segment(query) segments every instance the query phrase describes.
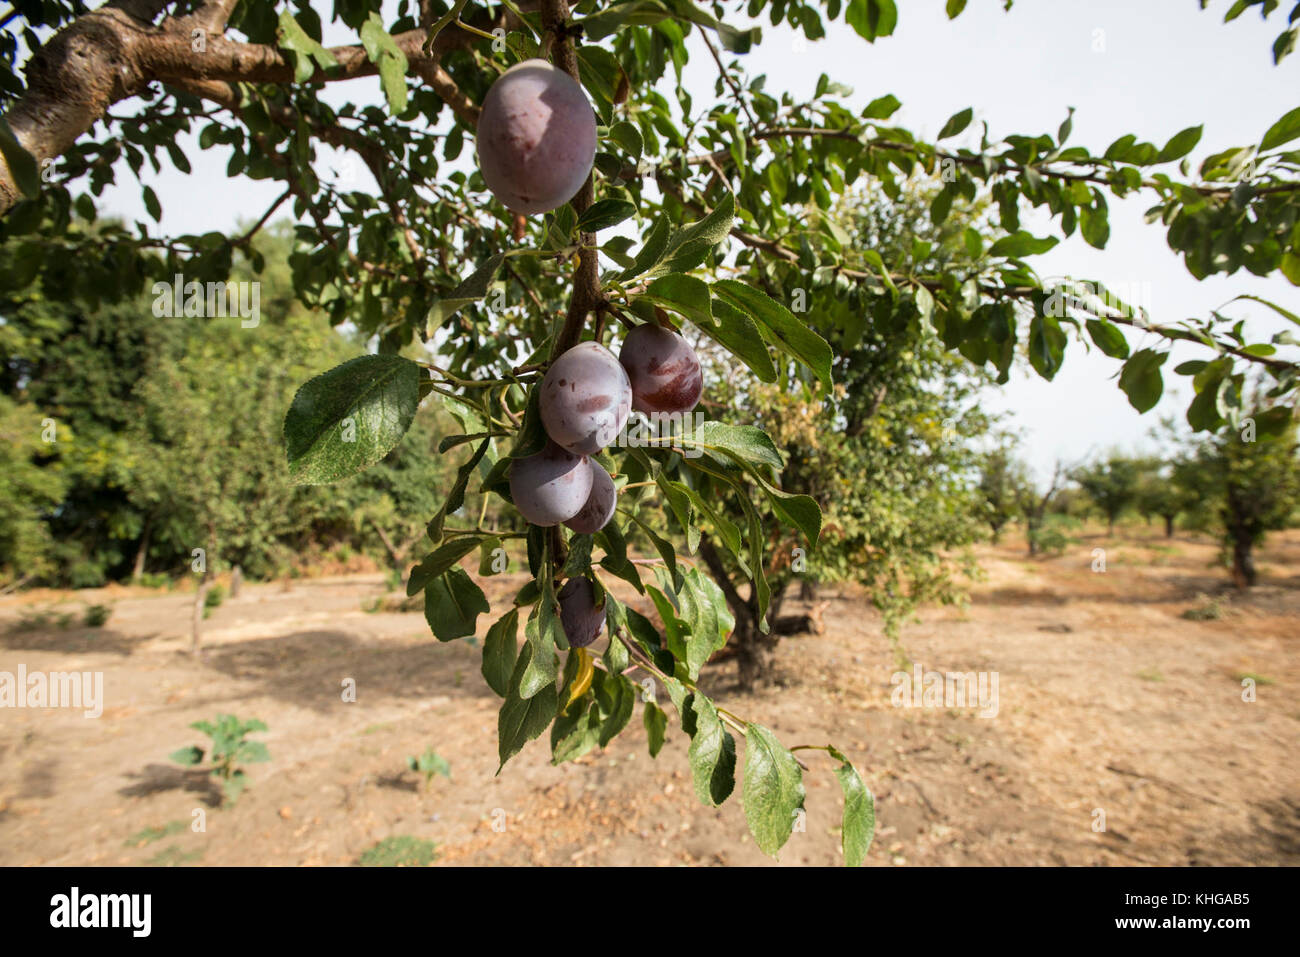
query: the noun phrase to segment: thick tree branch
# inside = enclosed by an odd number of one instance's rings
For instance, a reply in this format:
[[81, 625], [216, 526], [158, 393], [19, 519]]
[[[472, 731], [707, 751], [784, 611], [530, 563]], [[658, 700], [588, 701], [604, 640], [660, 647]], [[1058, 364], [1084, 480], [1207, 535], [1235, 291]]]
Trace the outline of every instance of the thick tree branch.
[[[293, 83], [293, 67], [287, 55], [273, 46], [228, 41], [220, 32], [238, 0], [214, 0], [189, 16], [153, 23], [171, 0], [115, 0], [68, 23], [31, 57], [25, 68], [28, 86], [5, 116], [19, 143], [36, 159], [38, 167], [64, 153], [118, 102], [141, 93], [151, 82], [160, 81], [197, 92], [224, 105], [238, 102], [232, 83]], [[472, 127], [477, 125], [478, 110], [439, 63], [442, 54], [481, 42], [481, 38], [453, 24], [441, 32], [428, 55], [421, 48], [426, 32], [412, 29], [393, 38], [408, 57], [409, 71], [419, 77], [445, 101], [461, 121]], [[359, 44], [334, 48], [339, 67], [314, 73], [309, 82], [331, 82], [373, 75], [378, 71]], [[0, 216], [22, 198], [7, 163], [0, 159]], [[517, 17], [505, 10], [494, 15], [482, 10], [472, 21], [485, 28], [518, 26]], [[197, 26], [209, 31], [203, 53], [193, 50], [191, 31]], [[518, 6], [525, 10], [535, 8], [539, 0], [526, 0]]]

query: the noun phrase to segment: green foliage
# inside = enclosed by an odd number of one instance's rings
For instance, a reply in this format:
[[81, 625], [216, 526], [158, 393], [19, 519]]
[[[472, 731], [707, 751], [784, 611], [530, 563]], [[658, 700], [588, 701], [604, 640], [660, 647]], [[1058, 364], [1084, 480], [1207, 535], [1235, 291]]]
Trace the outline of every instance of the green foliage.
[[375, 867], [428, 867], [436, 857], [435, 843], [431, 841], [406, 835], [388, 837], [369, 848], [362, 853], [358, 862], [360, 866]]
[[1080, 524], [1077, 520], [1065, 515], [1051, 514], [1042, 523], [1028, 532], [1034, 552], [1046, 555], [1058, 555], [1063, 553], [1069, 546], [1077, 541], [1076, 537], [1070, 533], [1079, 530]]
[[430, 748], [426, 748], [419, 756], [412, 755], [407, 757], [406, 761], [407, 769], [423, 774], [425, 782], [424, 787], [428, 790], [435, 775], [440, 774], [449, 779], [451, 776], [449, 763]]
[[[270, 755], [264, 743], [246, 739], [249, 733], [268, 730], [266, 724], [258, 719], [243, 721], [232, 715], [217, 715], [214, 721], [200, 721], [192, 723], [190, 727], [207, 735], [211, 741], [207, 754], [210, 774], [220, 782], [223, 806], [231, 806], [237, 801], [247, 784], [246, 773], [242, 765], [270, 761]], [[200, 765], [204, 761], [205, 751], [196, 745], [174, 751], [169, 757], [176, 763], [189, 767]]]
[[1137, 503], [1139, 496], [1142, 470], [1139, 462], [1112, 452], [1108, 459], [1075, 470], [1072, 477], [1106, 517], [1112, 531], [1115, 523], [1122, 513]]
[[[762, 43], [761, 29], [739, 30], [689, 0], [577, 5], [574, 31], [544, 37], [541, 17], [463, 3], [423, 31], [405, 6], [391, 23], [371, 1], [281, 10], [267, 0], [240, 0], [226, 25], [284, 70], [220, 85], [144, 75], [127, 116], [96, 116], [61, 157], [57, 178], [32, 195], [31, 165], [12, 140], [1, 150], [15, 185], [30, 187], [0, 222], [0, 290], [55, 290], [76, 312], [133, 300], [155, 280], [223, 281], [241, 269], [288, 293], [257, 334], [212, 319], [118, 379], [141, 404], [121, 403], [129, 430], [83, 431], [124, 474], [111, 508], [98, 509], [93, 561], [55, 552], [41, 531], [87, 514], [57, 507], [66, 490], [37, 471], [53, 464], [27, 437], [13, 455], [19, 502], [0, 516], [0, 531], [64, 581], [92, 583], [130, 562], [110, 544], [142, 541], [149, 521], [174, 558], [202, 545], [209, 560], [268, 570], [288, 560], [295, 529], [359, 519], [375, 530], [396, 567], [419, 545], [426, 616], [438, 640], [476, 635], [488, 605], [480, 588], [440, 549], [463, 536], [481, 550], [523, 537], [533, 580], [517, 601], [527, 644], [515, 655], [505, 647], [519, 622], [503, 623], [483, 670], [504, 698], [498, 728], [501, 764], [550, 727], [554, 757], [607, 743], [631, 716], [631, 686], [621, 672], [634, 664], [663, 684], [691, 741], [691, 765], [701, 799], [717, 804], [735, 788], [736, 734], [746, 739], [745, 811], [760, 847], [776, 853], [803, 798], [802, 769], [769, 733], [710, 701], [695, 683], [708, 651], [726, 639], [725, 597], [738, 645], [749, 653], [771, 626], [798, 560], [823, 580], [863, 580], [893, 626], [918, 600], [951, 599], [978, 513], [975, 445], [989, 426], [975, 398], [986, 379], [1006, 383], [1017, 360], [1050, 381], [1081, 342], [1116, 362], [1118, 386], [1139, 411], [1158, 402], [1169, 374], [1191, 377], [1190, 426], [1202, 433], [1239, 425], [1250, 407], [1261, 437], [1286, 434], [1299, 383], [1286, 332], [1262, 342], [1226, 306], [1206, 316], [1157, 322], [1084, 280], [1043, 281], [1034, 265], [1066, 236], [1106, 247], [1111, 200], [1146, 197], [1153, 236], [1179, 254], [1192, 277], [1278, 274], [1300, 284], [1295, 110], [1284, 114], [1252, 144], [1216, 144], [1194, 174], [1187, 158], [1203, 136], [1197, 124], [1158, 144], [1128, 133], [1107, 146], [1071, 144], [1072, 115], [1056, 129], [953, 145], [976, 116], [969, 106], [946, 119], [932, 143], [893, 123], [901, 102], [883, 90], [860, 112], [849, 107], [850, 88], [825, 75], [808, 98], [794, 98], [722, 58], [712, 98], [698, 105], [681, 83], [696, 31], [736, 54]], [[536, 382], [551, 357], [587, 336], [612, 342], [618, 324], [657, 319], [685, 323], [709, 341], [731, 387], [715, 424], [600, 455], [625, 492], [615, 522], [579, 546], [562, 530], [523, 529], [508, 500], [509, 457], [537, 450]], [[487, 89], [504, 66], [538, 53], [541, 41], [584, 85], [603, 124], [590, 188], [547, 216], [518, 221], [491, 198], [477, 170], [456, 165]], [[272, 257], [235, 235], [161, 236], [95, 220], [97, 195], [147, 164], [189, 171], [186, 133], [227, 160], [228, 176], [282, 183], [298, 222]], [[585, 658], [568, 648], [554, 608], [558, 579], [619, 576], [654, 602], [658, 625], [607, 598], [611, 638], [588, 689], [569, 702]], [[438, 454], [467, 445], [417, 532], [404, 503], [386, 511], [381, 499], [412, 476], [341, 486], [333, 496], [301, 484], [372, 474], [432, 417], [441, 416]], [[815, 6], [751, 0], [745, 11], [815, 40], [835, 28], [871, 43], [907, 28], [897, 0], [838, 0]], [[24, 72], [17, 60], [37, 43], [0, 39], [0, 98], [28, 108], [43, 61]], [[345, 58], [377, 76], [387, 109], [323, 95]], [[875, 814], [831, 752], [854, 819], [843, 827], [846, 864], [864, 855]], [[376, 180], [373, 194], [320, 174], [322, 145], [355, 153]], [[83, 445], [58, 450], [58, 467], [89, 476], [88, 501], [108, 505], [110, 482]], [[84, 15], [80, 4], [57, 0], [20, 13], [43, 37]], [[1224, 488], [1239, 499], [1261, 456], [1224, 450]], [[1268, 527], [1283, 507], [1265, 500], [1229, 508], [1239, 529]], [[19, 373], [2, 390], [28, 420], [44, 406]], [[1042, 538], [1049, 492], [1019, 494], [1030, 535]], [[321, 335], [313, 310], [356, 333], [351, 349]], [[1200, 346], [1203, 358], [1165, 369], [1172, 342]], [[1245, 402], [1246, 368], [1265, 374], [1264, 402]], [[321, 44], [325, 20], [356, 43], [334, 52]], [[677, 554], [681, 546], [709, 569], [715, 592]], [[1276, 0], [1237, 0], [1227, 19], [1253, 6], [1271, 15]], [[158, 195], [141, 183], [146, 210], [161, 222]], [[51, 317], [40, 296], [26, 303], [28, 320]], [[507, 33], [504, 52], [488, 45], [498, 16]], [[630, 554], [658, 556], [653, 582]], [[1279, 61], [1295, 43], [1289, 26], [1272, 51]], [[1124, 328], [1141, 329], [1144, 348], [1132, 351]], [[421, 438], [406, 462], [421, 463], [429, 448]], [[281, 428], [287, 457], [269, 452]], [[630, 236], [598, 237], [615, 222]]]
[[112, 607], [107, 605], [97, 604], [87, 606], [83, 614], [82, 621], [85, 626], [91, 628], [98, 628], [106, 624], [112, 614]]

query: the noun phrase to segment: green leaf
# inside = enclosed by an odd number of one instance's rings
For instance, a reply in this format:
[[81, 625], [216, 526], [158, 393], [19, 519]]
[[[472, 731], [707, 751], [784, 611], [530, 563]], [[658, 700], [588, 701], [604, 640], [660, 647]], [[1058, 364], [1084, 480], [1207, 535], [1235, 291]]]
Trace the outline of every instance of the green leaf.
[[1264, 135], [1259, 148], [1261, 152], [1284, 144], [1300, 136], [1300, 106], [1284, 114]]
[[792, 754], [764, 727], [751, 723], [746, 726], [746, 755], [743, 790], [743, 803], [750, 829], [761, 851], [774, 857], [792, 833], [796, 811], [804, 805], [805, 793], [800, 769]]
[[641, 297], [660, 306], [681, 314], [702, 327], [708, 328], [715, 324], [708, 285], [700, 279], [685, 275], [675, 274], [658, 278], [651, 282]]
[[434, 301], [430, 308], [426, 321], [426, 335], [430, 335], [451, 316], [465, 306], [482, 301], [486, 297], [496, 275], [507, 257], [507, 253], [502, 252], [492, 256], [456, 287], [448, 296]]
[[1143, 349], [1136, 353], [1125, 363], [1118, 384], [1128, 397], [1130, 404], [1140, 412], [1146, 412], [1158, 402], [1163, 391], [1163, 383], [1160, 368], [1168, 357], [1168, 353], [1161, 353], [1151, 349]]
[[777, 346], [810, 368], [827, 390], [832, 386], [831, 374], [832, 351], [823, 338], [799, 320], [784, 306], [757, 289], [740, 281], [727, 279], [715, 282], [712, 287], [714, 294], [751, 317], [765, 330]]
[[873, 42], [876, 38], [892, 34], [897, 22], [897, 8], [893, 0], [849, 0], [845, 13], [845, 21], [861, 36], [869, 42]]
[[1203, 131], [1203, 127], [1198, 125], [1183, 130], [1173, 136], [1158, 153], [1158, 162], [1169, 162], [1180, 159], [1189, 154], [1200, 141]]
[[1028, 346], [1030, 363], [1041, 376], [1050, 381], [1059, 370], [1062, 365], [1067, 338], [1056, 318], [1037, 315], [1031, 320], [1030, 335]]
[[324, 69], [338, 66], [337, 60], [329, 50], [311, 37], [295, 19], [290, 11], [286, 9], [280, 13], [276, 33], [278, 46], [292, 54], [290, 58], [294, 66], [294, 80], [298, 83], [304, 83], [314, 75], [317, 65]]
[[488, 630], [484, 641], [481, 670], [484, 678], [491, 689], [499, 696], [504, 697], [508, 694], [510, 681], [516, 661], [517, 653], [518, 610], [513, 608]]
[[[703, 803], [713, 806], [723, 803], [734, 790], [736, 756], [734, 739], [723, 725], [712, 702], [701, 693], [695, 693], [687, 701], [685, 706], [692, 716], [694, 729], [689, 755], [697, 795]], [[684, 712], [682, 724], [686, 725], [686, 717]]]
[[200, 764], [204, 755], [204, 750], [196, 746], [185, 747], [170, 754], [169, 759], [174, 762], [186, 766], [194, 766]]
[[466, 555], [475, 549], [489, 536], [481, 535], [465, 535], [453, 539], [426, 556], [421, 562], [412, 569], [407, 584], [407, 595], [412, 596], [424, 589], [431, 580], [442, 575], [453, 567]]
[[626, 677], [615, 675], [608, 675], [600, 671], [600, 689], [597, 694], [597, 699], [606, 715], [599, 729], [598, 744], [603, 748], [626, 727], [633, 713], [636, 695], [636, 687]]
[[310, 380], [298, 389], [284, 421], [284, 435], [290, 476], [296, 484], [324, 484], [352, 475], [379, 461], [397, 445], [410, 426], [419, 403], [420, 366], [398, 355], [366, 355], [348, 361]]
[[946, 5], [946, 14], [949, 19], [954, 19], [964, 11], [968, 0], [947, 0]]
[[734, 198], [727, 192], [714, 210], [701, 220], [668, 234], [667, 220], [660, 220], [634, 261], [634, 265], [620, 275], [622, 279], [631, 279], [644, 275], [652, 277], [672, 273], [684, 273], [702, 264], [713, 247], [725, 240], [733, 226], [735, 218]]
[[748, 314], [724, 300], [712, 299], [712, 313], [717, 321], [709, 325], [700, 324], [699, 328], [707, 335], [743, 361], [762, 382], [776, 382], [777, 372], [758, 327]]
[[1010, 258], [1022, 258], [1028, 255], [1041, 254], [1053, 248], [1059, 241], [1054, 237], [1048, 237], [1038, 238], [1023, 230], [1008, 236], [1002, 237], [993, 244], [989, 251], [990, 256], [1004, 256]]
[[666, 738], [667, 714], [652, 701], [645, 700], [643, 710], [643, 725], [646, 731], [649, 752], [652, 758], [656, 757], [662, 748]]
[[15, 183], [26, 198], [33, 199], [39, 197], [41, 186], [40, 175], [36, 158], [22, 146], [11, 129], [5, 117], [0, 117], [0, 153], [4, 158]]
[[864, 860], [872, 842], [875, 826], [874, 800], [855, 768], [842, 754], [832, 748], [830, 754], [843, 762], [835, 772], [843, 793], [844, 803], [841, 833], [842, 850], [846, 866], [855, 867], [860, 866]]
[[1103, 353], [1110, 357], [1124, 359], [1128, 358], [1130, 350], [1126, 339], [1122, 332], [1114, 323], [1100, 319], [1088, 319], [1086, 325], [1092, 340]]
[[564, 637], [554, 601], [553, 587], [544, 582], [537, 612], [527, 622], [525, 628], [526, 643], [532, 650], [528, 667], [519, 684], [518, 691], [521, 697], [530, 698], [554, 683], [558, 674], [557, 648], [567, 647], [567, 641]]
[[[708, 419], [692, 432], [682, 437], [681, 444], [684, 448], [697, 448], [710, 453], [727, 453], [740, 461], [758, 465], [766, 465], [778, 470], [784, 465], [781, 455], [772, 439], [761, 429], [755, 426], [726, 424]], [[730, 464], [727, 457], [715, 455], [724, 464]]]
[[399, 115], [406, 110], [408, 96], [405, 76], [408, 66], [407, 57], [384, 27], [378, 12], [372, 11], [368, 19], [361, 25], [360, 36], [368, 59], [377, 65], [380, 76], [381, 84], [392, 115]]
[[626, 153], [634, 159], [639, 159], [644, 149], [644, 141], [639, 129], [632, 123], [625, 121], [619, 121], [610, 128], [609, 137]]
[[949, 118], [937, 137], [939, 141], [960, 133], [969, 125], [973, 117], [973, 109], [968, 107]]
[[509, 758], [518, 753], [527, 742], [540, 736], [547, 728], [555, 716], [558, 706], [558, 694], [554, 684], [546, 686], [529, 698], [522, 698], [519, 693], [519, 685], [530, 664], [533, 651], [530, 645], [525, 643], [516, 661], [506, 698], [499, 713], [498, 726], [499, 773]]
[[871, 101], [862, 113], [864, 119], [887, 119], [902, 106], [901, 101], [891, 94], [887, 94]]
[[429, 583], [425, 590], [425, 618], [438, 641], [449, 641], [476, 634], [478, 614], [490, 613], [490, 606], [483, 592], [462, 568], [455, 567]]
[[629, 201], [616, 199], [603, 199], [591, 205], [578, 219], [577, 228], [580, 232], [594, 232], [611, 227], [635, 215], [637, 210], [635, 205]]

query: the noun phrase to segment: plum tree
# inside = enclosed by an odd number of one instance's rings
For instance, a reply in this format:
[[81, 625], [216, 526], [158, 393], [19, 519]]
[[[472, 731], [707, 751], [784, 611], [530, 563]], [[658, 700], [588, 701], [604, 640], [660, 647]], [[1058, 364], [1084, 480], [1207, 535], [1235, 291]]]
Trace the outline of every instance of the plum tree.
[[571, 646], [580, 648], [590, 645], [604, 629], [606, 621], [606, 603], [596, 606], [592, 582], [585, 575], [568, 579], [557, 595], [560, 607], [560, 617], [565, 636]]
[[553, 526], [574, 517], [588, 501], [593, 486], [593, 471], [587, 458], [570, 452], [551, 442], [540, 453], [514, 461], [511, 466], [509, 484], [512, 501], [523, 516], [532, 524], [545, 527]]
[[593, 534], [603, 528], [613, 517], [617, 504], [617, 491], [612, 478], [604, 467], [593, 459], [588, 459], [592, 475], [592, 485], [587, 501], [575, 515], [563, 523], [578, 534]]
[[579, 84], [546, 60], [530, 59], [512, 66], [493, 85], [485, 98], [477, 128], [477, 154], [483, 179], [494, 195], [513, 211], [529, 215], [547, 212], [561, 206], [579, 191], [591, 171], [595, 154], [597, 133], [594, 113]]
[[632, 406], [633, 396], [628, 377], [623, 368], [611, 353], [597, 342], [587, 341], [567, 350], [552, 364], [542, 381], [539, 400], [542, 420], [547, 433], [554, 442], [575, 453], [589, 455], [598, 452], [616, 439], [626, 422]]
[[[300, 301], [378, 347], [304, 384], [284, 424], [290, 476], [301, 483], [332, 483], [384, 460], [425, 407], [441, 401], [463, 429], [441, 445], [469, 452], [427, 529], [433, 548], [407, 579], [439, 640], [477, 635], [492, 605], [459, 561], [524, 537], [531, 579], [483, 642], [485, 679], [502, 698], [497, 745], [502, 765], [550, 728], [553, 759], [571, 760], [592, 733], [604, 744], [623, 731], [639, 698], [652, 755], [661, 748], [668, 715], [632, 679], [658, 681], [679, 716], [698, 796], [713, 807], [739, 789], [756, 846], [775, 856], [804, 804], [803, 761], [763, 726], [711, 701], [699, 678], [735, 623], [726, 606], [749, 606], [752, 629], [766, 634], [776, 601], [767, 570], [823, 561], [821, 508], [759, 415], [725, 406], [693, 435], [609, 452], [624, 483], [616, 519], [590, 537], [559, 528], [588, 502], [595, 474], [579, 453], [603, 443], [623, 410], [621, 381], [605, 372], [557, 381], [568, 352], [586, 339], [594, 358], [618, 321], [629, 330], [671, 312], [726, 351], [742, 403], [753, 384], [778, 384], [830, 409], [864, 333], [892, 348], [921, 342], [1006, 382], [1016, 361], [1051, 381], [1080, 342], [1117, 362], [1116, 383], [1140, 413], [1159, 402], [1168, 375], [1185, 376], [1194, 394], [1186, 418], [1198, 432], [1242, 426], [1245, 368], [1265, 370], [1268, 406], [1252, 416], [1261, 440], [1291, 427], [1300, 381], [1293, 337], [1261, 335], [1240, 311], [1272, 305], [1251, 293], [1196, 318], [1152, 317], [1081, 279], [1049, 280], [1041, 257], [1068, 236], [1106, 248], [1110, 201], [1143, 202], [1150, 227], [1198, 280], [1247, 272], [1300, 283], [1299, 109], [1287, 112], [1248, 142], [1201, 144], [1203, 126], [1157, 130], [1158, 144], [1126, 131], [1109, 145], [1077, 142], [1069, 113], [1057, 129], [975, 130], [976, 104], [925, 121], [938, 138], [918, 136], [898, 123], [899, 100], [884, 89], [857, 91], [825, 73], [800, 96], [745, 71], [743, 57], [765, 40], [749, 14], [813, 42], [835, 31], [875, 44], [900, 25], [898, 0], [804, 3], [750, 0], [579, 3], [557, 0], [401, 4], [256, 0], [46, 0], [12, 5], [0, 49], [0, 285], [56, 289], [121, 302], [183, 272], [186, 284], [226, 282], [236, 261], [289, 272]], [[199, 229], [183, 234], [98, 215], [135, 173], [144, 210], [163, 225], [154, 172], [189, 172], [193, 149], [215, 152], [230, 176], [281, 187], [248, 230]], [[857, 244], [844, 228], [843, 203], [865, 193], [896, 200], [917, 181], [934, 187], [929, 217], [939, 227], [965, 202], [982, 204], [980, 229], [964, 231], [969, 263], [946, 270], [922, 235], [886, 246]], [[569, 662], [555, 601], [558, 581], [618, 577], [654, 603], [658, 624], [606, 591], [609, 637], [596, 678], [565, 714], [557, 706]], [[873, 836], [872, 798], [847, 755], [821, 744], [845, 796], [841, 835], [845, 863], [862, 863]], [[508, 485], [531, 528], [487, 527], [465, 515], [466, 494], [506, 495]], [[293, 253], [269, 262], [249, 242], [287, 203], [294, 220]], [[678, 551], [715, 551], [746, 588], [679, 559]], [[853, 395], [869, 440], [879, 403], [899, 403], [895, 388]], [[330, 175], [326, 151], [364, 162], [374, 187]], [[325, 91], [358, 77], [376, 77], [385, 104]], [[719, 71], [707, 107], [700, 98], [698, 60]], [[479, 170], [452, 165], [478, 131]], [[1300, 27], [1287, 26], [1273, 57], [1289, 54]], [[503, 216], [489, 189], [518, 213], [550, 209], [543, 217]], [[897, 548], [870, 541], [880, 563], [894, 564]], [[1175, 344], [1202, 356], [1165, 367]], [[841, 471], [847, 498], [865, 471]], [[573, 453], [543, 452], [547, 433]]]
[[692, 346], [678, 333], [653, 323], [644, 323], [629, 332], [620, 351], [619, 360], [631, 384], [634, 410], [650, 413], [685, 413], [694, 409], [702, 393], [703, 381], [700, 360]]

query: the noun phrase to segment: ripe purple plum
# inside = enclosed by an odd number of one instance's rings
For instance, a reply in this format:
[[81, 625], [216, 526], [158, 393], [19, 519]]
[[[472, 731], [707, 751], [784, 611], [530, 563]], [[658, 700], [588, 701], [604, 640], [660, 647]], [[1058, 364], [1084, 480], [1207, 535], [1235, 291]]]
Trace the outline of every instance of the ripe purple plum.
[[568, 527], [579, 534], [593, 534], [605, 526], [613, 516], [617, 503], [617, 491], [612, 478], [604, 467], [594, 460], [589, 460], [593, 476], [592, 487], [587, 501], [575, 516], [563, 523]]
[[591, 463], [583, 456], [573, 454], [551, 442], [543, 451], [532, 456], [516, 460], [511, 466], [509, 482], [512, 500], [522, 515], [532, 524], [547, 527], [556, 525], [574, 517], [589, 499], [593, 482]]
[[599, 607], [595, 606], [593, 585], [587, 577], [575, 577], [568, 580], [558, 593], [561, 622], [566, 638], [572, 647], [585, 647], [591, 644], [605, 627], [606, 607], [603, 603]]
[[622, 347], [619, 360], [631, 383], [634, 409], [647, 413], [685, 413], [694, 409], [701, 396], [703, 383], [700, 361], [695, 351], [683, 337], [669, 329], [647, 322], [632, 330], [627, 336]]
[[577, 193], [591, 172], [597, 141], [596, 115], [579, 84], [560, 69], [541, 59], [530, 59], [513, 66], [497, 79], [485, 97], [477, 127], [476, 146], [481, 173], [489, 190], [511, 210], [528, 215], [543, 213], [560, 207]]
[[597, 342], [589, 341], [570, 348], [553, 363], [541, 383], [540, 406], [542, 422], [547, 433], [554, 442], [574, 453], [584, 455], [594, 454], [615, 440], [624, 426], [632, 408], [633, 394], [627, 374], [612, 354]]

